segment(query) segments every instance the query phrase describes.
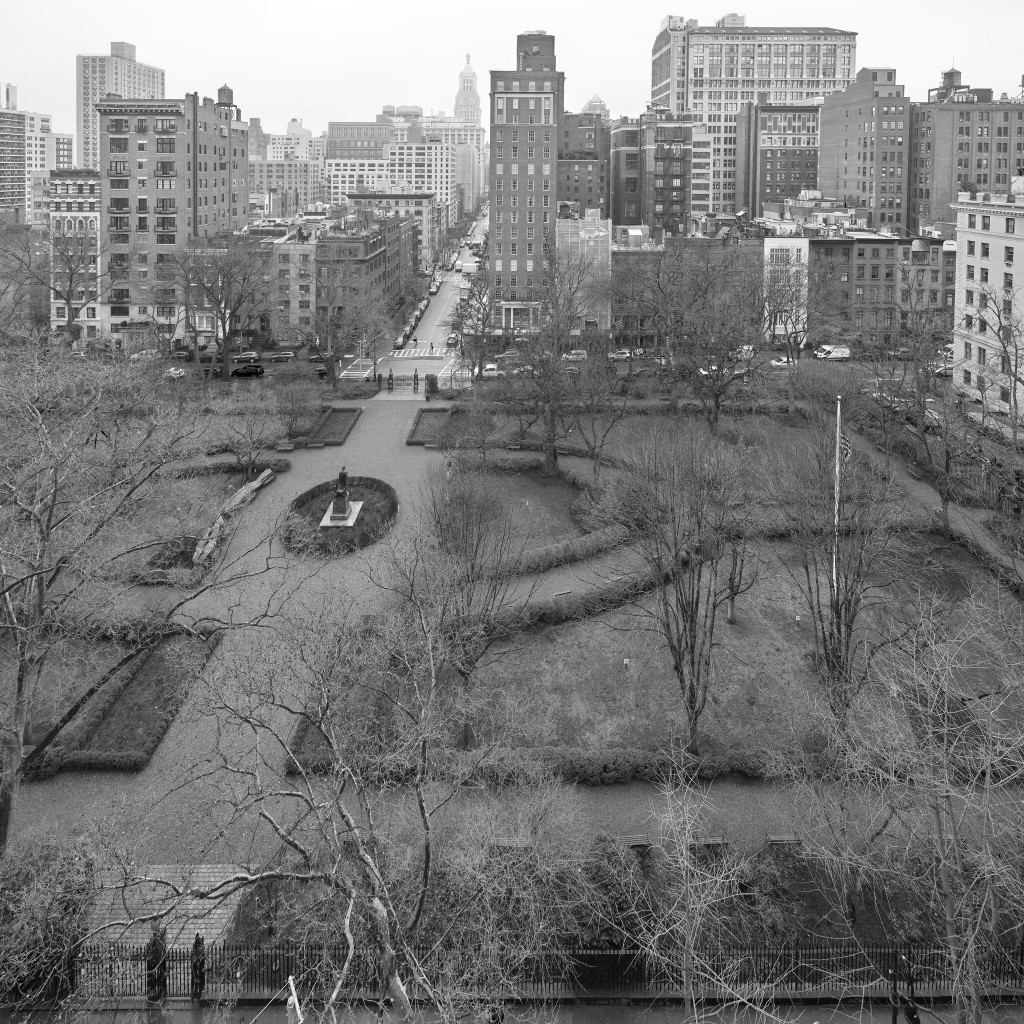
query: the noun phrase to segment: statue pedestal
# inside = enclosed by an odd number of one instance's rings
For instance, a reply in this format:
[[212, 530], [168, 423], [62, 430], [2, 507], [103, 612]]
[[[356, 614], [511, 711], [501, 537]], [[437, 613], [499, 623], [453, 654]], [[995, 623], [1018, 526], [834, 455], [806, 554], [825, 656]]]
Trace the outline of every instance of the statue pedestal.
[[335, 515], [335, 501], [332, 502], [320, 523], [321, 528], [340, 527], [350, 527], [354, 525], [363, 505], [363, 501], [348, 501], [348, 516], [343, 516], [339, 513]]

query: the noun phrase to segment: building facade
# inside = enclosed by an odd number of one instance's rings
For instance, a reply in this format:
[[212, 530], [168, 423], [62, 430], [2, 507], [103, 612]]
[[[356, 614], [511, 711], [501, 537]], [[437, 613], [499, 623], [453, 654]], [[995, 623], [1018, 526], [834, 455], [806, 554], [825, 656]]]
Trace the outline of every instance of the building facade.
[[811, 298], [808, 322], [812, 332], [828, 324], [833, 331], [840, 319], [845, 321], [844, 340], [877, 353], [891, 352], [899, 347], [901, 332], [929, 324], [934, 330], [952, 330], [957, 259], [955, 247], [936, 237], [901, 237], [869, 231], [851, 231], [845, 234], [809, 239]]
[[850, 88], [827, 97], [821, 106], [818, 169], [818, 189], [850, 206], [866, 210], [868, 228], [907, 231], [908, 164], [910, 116], [910, 104], [893, 68], [862, 68]]
[[190, 93], [182, 99], [146, 100], [105, 100], [96, 105], [100, 118], [100, 148], [104, 165], [102, 174], [105, 235], [111, 265], [126, 273], [123, 285], [111, 290], [109, 299], [111, 331], [151, 322], [165, 339], [182, 335], [182, 297], [174, 282], [172, 269], [178, 250], [197, 240], [238, 231], [247, 224], [249, 189], [248, 127], [234, 103], [230, 87], [219, 89], [217, 101]]
[[826, 27], [748, 27], [743, 16], [730, 14], [711, 27], [700, 27], [695, 20], [672, 16], [664, 18], [652, 49], [651, 102], [677, 113], [690, 112], [702, 115], [713, 138], [711, 205], [714, 213], [733, 213], [742, 206], [736, 193], [737, 123], [741, 103], [754, 103], [763, 95], [768, 103], [792, 103], [825, 96], [845, 89], [853, 79], [857, 33]]
[[559, 139], [557, 193], [559, 197], [559, 217], [570, 216], [583, 217], [588, 210], [596, 210], [602, 220], [610, 216], [611, 171], [610, 166], [610, 133], [600, 114], [595, 112], [577, 114], [564, 112]]
[[803, 191], [817, 188], [819, 135], [819, 101], [815, 99], [805, 103], [789, 104], [754, 103], [741, 105], [737, 126], [736, 189], [738, 212], [743, 211], [751, 218], [760, 217], [766, 202], [776, 203], [795, 198]]
[[111, 95], [124, 99], [162, 99], [165, 94], [165, 73], [163, 69], [140, 63], [136, 60], [136, 47], [127, 42], [112, 42], [110, 55], [76, 55], [76, 111], [77, 165], [81, 168], [100, 168], [102, 159], [100, 148], [100, 117], [94, 105]]
[[327, 145], [326, 158], [331, 161], [342, 160], [374, 160], [383, 158], [385, 145], [395, 139], [395, 130], [389, 122], [329, 122], [327, 130]]
[[[266, 210], [273, 210], [273, 216], [282, 217], [293, 216], [323, 201], [323, 177], [320, 163], [308, 158], [287, 157], [278, 159], [265, 159], [251, 158], [249, 162], [250, 196], [264, 196]], [[276, 201], [271, 201], [270, 196], [276, 196]]]
[[610, 216], [614, 225], [640, 225], [639, 194], [639, 119], [623, 117], [611, 124], [609, 131], [610, 141]]
[[1024, 177], [1015, 176], [1006, 188], [994, 193], [960, 193], [953, 207], [957, 220], [956, 245], [958, 254], [953, 322], [954, 382], [957, 388], [982, 404], [987, 412], [1002, 412], [1019, 418], [1024, 395], [1024, 278], [1017, 267], [1024, 255], [1024, 229]]
[[71, 340], [74, 348], [85, 349], [109, 334], [109, 307], [104, 300], [111, 286], [108, 256], [106, 251], [102, 204], [102, 181], [100, 173], [94, 170], [61, 170], [48, 173], [48, 196], [47, 200], [48, 236], [57, 247], [58, 256], [51, 255], [50, 323], [54, 330], [66, 328], [72, 321]]
[[651, 103], [639, 120], [638, 202], [639, 223], [647, 226], [651, 238], [657, 243], [665, 236], [685, 236], [699, 233], [711, 207], [712, 158], [713, 138], [699, 115], [674, 113]]
[[991, 192], [1007, 189], [1012, 178], [1024, 174], [1024, 91], [1011, 98], [1004, 93], [996, 100], [991, 89], [972, 88], [963, 84], [961, 73], [955, 68], [943, 73], [941, 86], [930, 90], [927, 103], [912, 103], [909, 137], [910, 149], [908, 223], [913, 233], [933, 229], [951, 239], [958, 228], [954, 208], [960, 191]]
[[349, 206], [365, 219], [380, 221], [395, 218], [402, 220], [411, 220], [415, 227], [414, 242], [416, 250], [412, 257], [414, 266], [419, 270], [428, 271], [433, 269], [438, 257], [438, 243], [447, 225], [446, 218], [434, 195], [428, 192], [366, 191], [349, 195]]
[[521, 34], [517, 38], [515, 67], [507, 71], [490, 71], [489, 117], [491, 141], [489, 179], [489, 282], [493, 296], [500, 305], [501, 327], [508, 330], [529, 326], [535, 320], [545, 239], [551, 231], [558, 200], [558, 148], [564, 108], [564, 73], [557, 71], [554, 36], [539, 32]]

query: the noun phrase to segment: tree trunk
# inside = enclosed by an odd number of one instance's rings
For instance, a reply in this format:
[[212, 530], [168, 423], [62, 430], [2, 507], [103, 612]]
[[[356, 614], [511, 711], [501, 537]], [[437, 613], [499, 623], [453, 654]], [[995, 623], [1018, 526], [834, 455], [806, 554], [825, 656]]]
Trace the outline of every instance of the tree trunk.
[[734, 594], [730, 594], [727, 600], [727, 623], [731, 625], [736, 624], [735, 604], [736, 598]]
[[20, 736], [12, 733], [0, 751], [0, 813], [0, 857], [6, 851], [13, 817], [18, 780], [18, 773], [22, 759]]
[[555, 412], [552, 403], [543, 403], [543, 420], [544, 436], [543, 451], [544, 457], [543, 472], [544, 476], [554, 476], [558, 473], [556, 442], [556, 423]]

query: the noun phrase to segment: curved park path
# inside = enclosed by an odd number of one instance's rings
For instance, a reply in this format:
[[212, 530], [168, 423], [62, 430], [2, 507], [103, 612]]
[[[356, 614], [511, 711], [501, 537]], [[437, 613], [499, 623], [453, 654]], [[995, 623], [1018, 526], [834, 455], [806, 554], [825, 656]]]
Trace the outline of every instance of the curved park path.
[[[227, 754], [229, 763], [242, 764], [254, 747], [251, 733], [234, 730], [207, 697], [214, 691], [225, 702], [242, 701], [252, 644], [248, 629], [229, 632], [205, 671], [207, 686], [197, 685], [145, 769], [138, 773], [99, 772], [61, 773], [49, 780], [24, 784], [19, 793], [14, 831], [15, 842], [86, 833], [99, 824], [116, 841], [132, 847], [138, 863], [180, 864], [225, 863], [269, 857], [279, 844], [271, 834], [253, 828], [251, 819], [226, 828], [237, 780], [212, 759], [215, 752]], [[381, 549], [377, 547], [325, 563], [286, 564], [273, 531], [294, 495], [336, 475], [344, 464], [352, 475], [378, 476], [396, 488], [402, 510], [395, 530], [411, 530], [414, 518], [408, 514], [427, 469], [441, 454], [404, 444], [421, 404], [405, 399], [376, 399], [363, 403], [361, 417], [343, 446], [290, 452], [292, 468], [273, 482], [244, 513], [216, 571], [222, 575], [242, 568], [252, 575], [216, 595], [216, 605], [193, 610], [243, 620], [269, 607], [291, 615], [311, 615], [323, 607], [369, 613], [384, 597], [368, 576]], [[740, 847], [759, 847], [768, 832], [797, 832], [805, 812], [791, 792], [769, 783], [721, 778], [678, 797], [689, 802], [710, 799], [710, 821]], [[664, 800], [653, 785], [638, 784], [576, 789], [581, 808], [594, 830], [617, 835], [649, 831], [651, 808]], [[519, 581], [520, 593], [538, 600], [594, 587], [629, 568], [636, 556], [619, 549]], [[1000, 553], [973, 510], [954, 510], [955, 523], [995, 557]], [[936, 493], [927, 485], [905, 477], [909, 499], [929, 511], [939, 505]], [[281, 714], [281, 730], [293, 728]]]

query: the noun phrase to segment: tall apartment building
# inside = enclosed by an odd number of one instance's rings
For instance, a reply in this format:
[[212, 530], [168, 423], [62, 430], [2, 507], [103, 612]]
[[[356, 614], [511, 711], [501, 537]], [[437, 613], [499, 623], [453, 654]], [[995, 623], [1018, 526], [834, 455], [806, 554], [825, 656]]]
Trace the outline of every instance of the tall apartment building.
[[250, 197], [261, 196], [267, 201], [272, 196], [276, 197], [275, 201], [265, 203], [267, 209], [274, 209], [274, 217], [290, 217], [323, 200], [323, 183], [322, 168], [319, 161], [294, 157], [260, 159], [249, 158]]
[[249, 197], [247, 124], [242, 121], [230, 87], [219, 88], [217, 101], [189, 93], [182, 99], [103, 100], [96, 105], [100, 118], [100, 151], [103, 162], [103, 212], [111, 271], [123, 275], [122, 282], [109, 296], [112, 334], [123, 324], [156, 322], [158, 331], [168, 339], [181, 333], [181, 299], [170, 269], [179, 248], [195, 240], [232, 232], [246, 225]]
[[365, 212], [369, 218], [380, 221], [396, 216], [403, 220], [412, 220], [416, 227], [414, 264], [418, 269], [432, 270], [438, 250], [438, 243], [447, 225], [446, 215], [432, 193], [420, 192], [405, 193], [398, 191], [365, 191], [349, 195], [349, 205], [353, 210]]
[[459, 76], [459, 84], [454, 106], [454, 119], [468, 125], [481, 125], [481, 109], [477, 81], [477, 76], [471, 65], [470, 54], [466, 53], [466, 63]]
[[842, 92], [827, 96], [821, 107], [818, 170], [818, 189], [865, 211], [869, 229], [886, 228], [903, 233], [907, 228], [908, 143], [910, 124], [910, 104], [901, 85], [896, 83], [895, 68], [861, 68], [854, 83]]
[[109, 55], [76, 55], [76, 101], [77, 167], [100, 169], [102, 160], [100, 148], [100, 117], [94, 105], [111, 95], [124, 99], [162, 99], [165, 94], [165, 73], [163, 69], [140, 63], [136, 59], [136, 47], [128, 42], [111, 42]]
[[818, 178], [819, 122], [820, 99], [799, 103], [776, 104], [764, 102], [741, 104], [737, 127], [737, 166], [736, 189], [738, 211], [744, 209], [750, 218], [760, 217], [765, 202], [777, 203], [795, 198], [803, 191], [816, 189]]
[[1015, 176], [1005, 188], [993, 193], [960, 192], [953, 206], [957, 219], [956, 246], [958, 254], [955, 291], [954, 332], [954, 384], [983, 403], [988, 412], [1005, 412], [1019, 417], [1024, 394], [1024, 300], [1018, 256], [1024, 258], [1024, 225], [1024, 177]]
[[43, 230], [47, 224], [46, 209], [49, 171], [71, 169], [71, 135], [53, 133], [51, 115], [17, 109], [17, 90], [13, 85], [0, 85], [0, 208], [18, 222]]
[[695, 20], [670, 15], [663, 20], [652, 50], [651, 101], [674, 112], [693, 112], [703, 115], [713, 139], [711, 206], [714, 213], [733, 213], [739, 208], [736, 190], [737, 126], [740, 104], [757, 102], [761, 93], [769, 103], [790, 103], [828, 95], [846, 88], [853, 78], [857, 33], [826, 27], [748, 27], [743, 16], [729, 14], [711, 27], [700, 27]]
[[639, 196], [639, 119], [623, 117], [611, 124], [609, 132], [610, 138], [610, 215], [613, 225], [640, 225]]
[[50, 324], [54, 330], [70, 328], [72, 344], [78, 348], [85, 348], [107, 334], [109, 329], [109, 306], [105, 301], [112, 284], [105, 243], [104, 214], [102, 203], [102, 178], [97, 170], [64, 170], [49, 172], [47, 202], [48, 236], [58, 248], [59, 256], [50, 260], [52, 288], [49, 297]]
[[597, 210], [602, 219], [610, 217], [610, 197], [611, 181], [609, 129], [598, 112], [578, 113], [564, 112], [558, 145], [558, 173], [557, 192], [559, 199], [559, 218], [568, 216], [583, 217], [588, 210]]
[[529, 325], [535, 319], [545, 238], [550, 235], [558, 198], [558, 150], [564, 107], [564, 73], [557, 70], [554, 37], [542, 31], [517, 35], [515, 69], [490, 72], [489, 116], [491, 131], [489, 182], [489, 278], [493, 295], [501, 305], [501, 327], [512, 330]]
[[946, 237], [953, 237], [956, 230], [955, 206], [960, 191], [980, 192], [1006, 190], [1012, 178], [1024, 174], [1024, 78], [1021, 92], [1010, 98], [1005, 92], [996, 100], [992, 89], [964, 86], [960, 70], [951, 69], [943, 73], [941, 86], [929, 90], [927, 103], [912, 103], [909, 137], [910, 148], [908, 226], [914, 232], [934, 227]]
[[699, 233], [710, 210], [713, 138], [700, 115], [669, 112], [666, 108], [650, 104], [639, 120], [638, 145], [638, 197], [639, 223], [648, 227], [650, 237], [658, 244], [665, 236], [683, 236]]

